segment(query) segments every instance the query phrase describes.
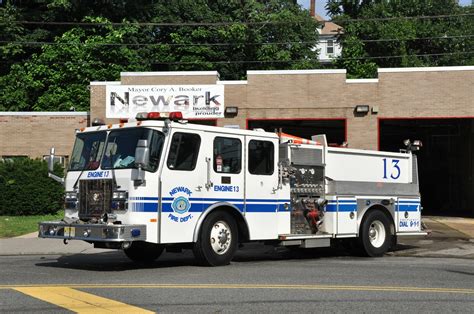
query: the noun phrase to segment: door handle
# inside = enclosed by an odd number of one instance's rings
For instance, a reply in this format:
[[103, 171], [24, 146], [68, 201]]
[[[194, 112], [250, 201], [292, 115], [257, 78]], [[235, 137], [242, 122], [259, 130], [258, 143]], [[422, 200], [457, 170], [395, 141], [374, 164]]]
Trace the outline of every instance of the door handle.
[[202, 190], [202, 186], [200, 185], [196, 187], [195, 190], [196, 191], [200, 192]]
[[207, 181], [205, 185], [206, 189], [209, 190], [213, 185], [212, 181], [211, 183], [211, 177], [210, 179], [211, 173], [211, 158], [207, 157], [206, 158], [205, 160], [207, 164]]

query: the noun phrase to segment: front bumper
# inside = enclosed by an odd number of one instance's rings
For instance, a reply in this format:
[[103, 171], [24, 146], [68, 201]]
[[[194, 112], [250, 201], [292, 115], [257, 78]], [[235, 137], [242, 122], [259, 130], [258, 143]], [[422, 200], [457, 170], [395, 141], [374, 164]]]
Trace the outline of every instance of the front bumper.
[[59, 221], [39, 222], [39, 232], [38, 237], [43, 238], [49, 238], [75, 240], [82, 240], [90, 242], [117, 242], [140, 241], [146, 241], [146, 225], [130, 225], [120, 224], [116, 225], [112, 224], [76, 224], [78, 223], [69, 224]]

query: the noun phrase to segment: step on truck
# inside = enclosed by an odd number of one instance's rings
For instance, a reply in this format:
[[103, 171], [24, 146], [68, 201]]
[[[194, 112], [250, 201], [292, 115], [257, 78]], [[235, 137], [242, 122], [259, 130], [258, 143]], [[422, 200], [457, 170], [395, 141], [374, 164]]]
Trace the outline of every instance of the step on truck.
[[[257, 241], [295, 248], [328, 247], [333, 242], [347, 241], [353, 243], [367, 256], [381, 256], [394, 244], [399, 236], [425, 235], [422, 229], [420, 199], [416, 156], [411, 152], [419, 148], [419, 142], [407, 143], [408, 147], [399, 153], [364, 150], [328, 146], [324, 134], [308, 140], [281, 133], [266, 132], [262, 130], [244, 130], [198, 125], [185, 122], [180, 113], [151, 113], [137, 114], [136, 121], [106, 125], [98, 122], [78, 131], [65, 178], [61, 178], [49, 172], [52, 178], [65, 184], [65, 217], [60, 221], [39, 222], [39, 237], [86, 241], [98, 248], [122, 249], [131, 260], [139, 262], [151, 262], [158, 258], [165, 248], [171, 252], [189, 247], [201, 263], [214, 266], [229, 264], [240, 243]], [[55, 153], [52, 148], [49, 167], [51, 172]]]

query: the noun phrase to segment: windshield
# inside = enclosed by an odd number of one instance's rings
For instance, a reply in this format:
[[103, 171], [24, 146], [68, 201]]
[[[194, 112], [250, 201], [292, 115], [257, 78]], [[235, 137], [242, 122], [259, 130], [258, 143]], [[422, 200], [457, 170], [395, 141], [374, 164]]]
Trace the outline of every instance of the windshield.
[[163, 133], [154, 130], [143, 128], [115, 130], [110, 132], [107, 139], [107, 135], [106, 131], [77, 134], [76, 141], [72, 153], [69, 171], [96, 170], [100, 164], [102, 169], [119, 169], [136, 168], [134, 161], [135, 151], [138, 140], [142, 139], [147, 140], [149, 149], [149, 161], [144, 170], [155, 172], [157, 170], [163, 145], [164, 137]]
[[149, 151], [149, 162], [144, 168], [144, 170], [155, 172], [157, 170], [164, 141], [164, 135], [160, 132], [154, 130], [143, 128], [135, 128], [131, 129], [115, 130], [110, 132], [101, 165], [101, 169], [115, 169], [136, 168], [134, 161], [135, 151], [137, 144], [139, 140], [147, 140]]
[[102, 132], [86, 133], [81, 133], [77, 134], [76, 140], [74, 146], [69, 167], [69, 171], [94, 170], [99, 167], [100, 161], [105, 144], [106, 136], [106, 132]]

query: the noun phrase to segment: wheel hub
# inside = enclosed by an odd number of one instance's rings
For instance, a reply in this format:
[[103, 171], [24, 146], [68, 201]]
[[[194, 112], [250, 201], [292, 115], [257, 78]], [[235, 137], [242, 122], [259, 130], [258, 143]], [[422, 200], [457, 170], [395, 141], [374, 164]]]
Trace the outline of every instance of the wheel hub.
[[382, 222], [378, 220], [374, 220], [370, 226], [368, 234], [370, 243], [371, 243], [373, 247], [378, 248], [382, 246], [384, 244], [386, 236], [386, 231], [384, 226]]
[[226, 222], [222, 221], [216, 222], [211, 230], [210, 237], [210, 243], [212, 248], [214, 252], [220, 255], [225, 254], [229, 250], [232, 238], [231, 234], [231, 230], [229, 226]]

